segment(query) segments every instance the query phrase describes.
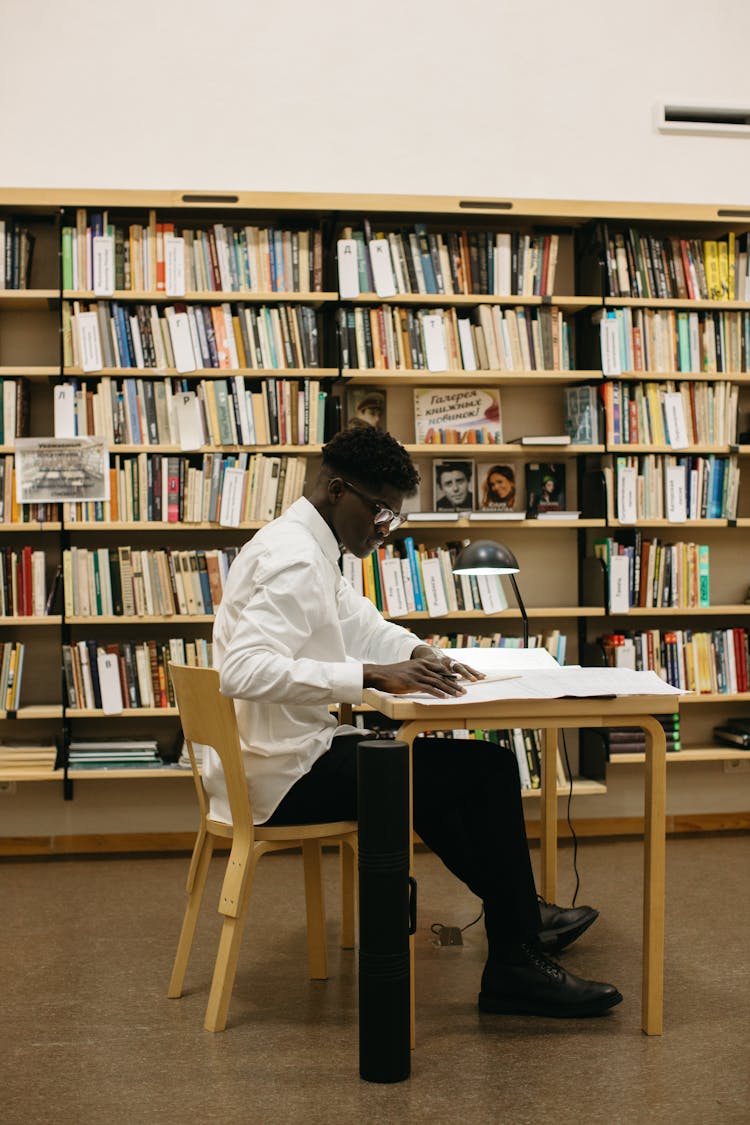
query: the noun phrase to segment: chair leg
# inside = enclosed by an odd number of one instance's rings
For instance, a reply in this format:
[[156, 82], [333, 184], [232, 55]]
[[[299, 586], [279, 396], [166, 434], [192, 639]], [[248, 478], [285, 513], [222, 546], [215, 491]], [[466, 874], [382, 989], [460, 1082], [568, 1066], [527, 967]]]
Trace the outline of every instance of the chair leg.
[[356, 874], [355, 851], [352, 845], [347, 841], [342, 841], [339, 846], [340, 856], [341, 908], [341, 949], [352, 949], [355, 945], [355, 913], [356, 891]]
[[302, 844], [307, 918], [307, 931], [309, 970], [311, 979], [328, 979], [327, 962], [325, 905], [323, 890], [321, 857], [322, 849], [320, 840], [303, 840]]
[[207, 876], [214, 848], [214, 838], [201, 828], [192, 857], [188, 879], [188, 899], [167, 994], [168, 998], [177, 998], [181, 996], [187, 967]]
[[239, 952], [250, 900], [257, 859], [257, 855], [252, 851], [247, 860], [243, 875], [236, 916], [225, 916], [224, 918], [204, 1024], [205, 1029], [212, 1032], [219, 1032], [225, 1029], [238, 960]]

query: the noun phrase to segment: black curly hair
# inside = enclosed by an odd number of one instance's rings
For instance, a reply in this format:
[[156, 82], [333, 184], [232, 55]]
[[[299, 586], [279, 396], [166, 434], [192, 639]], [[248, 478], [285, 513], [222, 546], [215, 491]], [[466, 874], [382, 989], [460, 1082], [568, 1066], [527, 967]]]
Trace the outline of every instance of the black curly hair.
[[420, 476], [405, 448], [390, 434], [366, 425], [349, 428], [334, 435], [323, 448], [323, 466], [345, 477], [352, 476], [358, 481], [375, 490], [384, 483], [407, 495], [414, 495], [420, 482]]

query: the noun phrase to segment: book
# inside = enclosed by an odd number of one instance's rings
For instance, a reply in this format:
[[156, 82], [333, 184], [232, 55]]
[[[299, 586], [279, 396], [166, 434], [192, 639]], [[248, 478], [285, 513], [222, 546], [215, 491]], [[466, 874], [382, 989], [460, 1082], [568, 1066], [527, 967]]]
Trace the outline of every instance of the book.
[[437, 460], [433, 462], [433, 505], [436, 512], [456, 512], [474, 509], [476, 505], [475, 488], [475, 466], [473, 460]]
[[486, 443], [497, 444], [502, 443], [502, 425], [500, 395], [496, 388], [456, 388], [441, 389], [421, 388], [414, 389], [415, 440], [417, 444], [466, 443], [469, 444]]
[[562, 446], [571, 444], [571, 436], [568, 434], [555, 434], [551, 435], [536, 436], [526, 435], [509, 440], [511, 444], [518, 443], [525, 446], [540, 445], [557, 445]]
[[347, 387], [346, 396], [346, 423], [347, 427], [364, 424], [383, 431], [387, 430], [386, 413], [386, 391], [376, 387], [360, 386]]
[[516, 468], [511, 464], [495, 464], [482, 462], [478, 468], [478, 508], [480, 512], [513, 513], [522, 510], [517, 489]]
[[529, 463], [525, 464], [526, 508], [528, 518], [535, 518], [541, 513], [559, 512], [565, 509], [565, 485], [566, 467], [564, 463]]

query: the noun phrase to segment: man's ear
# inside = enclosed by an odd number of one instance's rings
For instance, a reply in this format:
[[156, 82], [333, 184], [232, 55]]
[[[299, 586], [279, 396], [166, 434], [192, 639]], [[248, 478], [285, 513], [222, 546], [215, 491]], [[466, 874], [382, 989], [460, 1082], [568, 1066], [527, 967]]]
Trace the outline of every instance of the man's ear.
[[332, 504], [337, 504], [346, 491], [341, 477], [333, 477], [328, 480], [327, 487], [327, 497]]

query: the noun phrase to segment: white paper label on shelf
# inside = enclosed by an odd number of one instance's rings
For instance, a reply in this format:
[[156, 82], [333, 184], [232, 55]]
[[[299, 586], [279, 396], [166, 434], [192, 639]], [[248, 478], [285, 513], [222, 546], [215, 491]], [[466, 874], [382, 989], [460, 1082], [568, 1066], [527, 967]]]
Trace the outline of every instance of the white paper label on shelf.
[[339, 283], [339, 293], [342, 298], [353, 298], [359, 296], [359, 275], [357, 257], [357, 242], [352, 239], [340, 239], [337, 243], [337, 252]]
[[627, 613], [630, 607], [629, 590], [629, 560], [627, 555], [612, 555], [609, 564], [609, 609], [611, 613]]
[[62, 384], [55, 387], [54, 392], [54, 436], [61, 438], [72, 438], [76, 436], [75, 427], [75, 390], [71, 384]]
[[93, 289], [95, 294], [99, 296], [111, 296], [115, 289], [114, 251], [114, 238], [110, 235], [98, 235], [93, 237], [92, 253], [93, 257]]
[[443, 585], [442, 572], [440, 560], [436, 558], [427, 558], [422, 561], [422, 572], [424, 584], [424, 589], [428, 612], [434, 616], [440, 616], [448, 613], [448, 606]]
[[441, 314], [427, 314], [422, 319], [422, 326], [428, 370], [438, 372], [448, 370], [448, 358], [443, 326], [443, 318]]
[[185, 271], [184, 238], [170, 235], [165, 235], [164, 240], [165, 272], [165, 282], [166, 294], [170, 296], [185, 296]]
[[241, 521], [243, 490], [245, 478], [245, 471], [240, 468], [226, 468], [223, 477], [221, 503], [219, 523], [223, 526], [237, 527]]
[[105, 714], [117, 714], [123, 711], [123, 704], [118, 657], [114, 654], [99, 651], [97, 655], [97, 661], [102, 708]]
[[199, 400], [195, 392], [179, 392], [174, 395], [173, 402], [174, 417], [179, 435], [180, 449], [185, 450], [192, 450], [200, 448], [204, 443], [204, 438]]
[[375, 291], [378, 296], [383, 297], [396, 296], [396, 290], [389, 244], [386, 239], [372, 239], [369, 244], [369, 248]]
[[170, 313], [167, 317], [175, 360], [176, 369], [178, 373], [189, 373], [196, 370], [196, 365], [188, 313], [182, 312]]
[[635, 523], [637, 519], [636, 493], [637, 485], [637, 471], [635, 467], [626, 466], [618, 469], [617, 479], [618, 501], [617, 516], [620, 523]]
[[666, 392], [664, 396], [664, 410], [668, 440], [671, 447], [676, 448], [685, 448], [690, 444], [687, 429], [683, 399], [679, 392]]
[[81, 365], [84, 372], [99, 371], [103, 365], [98, 321], [96, 312], [79, 312], [75, 318], [78, 330], [81, 358]]
[[686, 473], [686, 466], [666, 466], [665, 484], [666, 498], [666, 509], [667, 519], [671, 522], [685, 522], [687, 518]]
[[605, 376], [621, 375], [621, 367], [619, 349], [619, 329], [618, 322], [612, 318], [603, 317], [600, 323], [600, 335], [602, 370]]

